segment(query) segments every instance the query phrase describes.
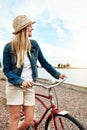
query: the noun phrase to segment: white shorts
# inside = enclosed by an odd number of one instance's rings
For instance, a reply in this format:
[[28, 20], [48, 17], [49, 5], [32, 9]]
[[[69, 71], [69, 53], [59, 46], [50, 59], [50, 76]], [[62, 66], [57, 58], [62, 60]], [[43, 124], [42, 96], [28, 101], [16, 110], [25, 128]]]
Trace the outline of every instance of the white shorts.
[[32, 88], [25, 88], [27, 89], [23, 88], [17, 87], [13, 85], [10, 83], [9, 82], [6, 86], [6, 94], [7, 104], [10, 105], [19, 105], [30, 106], [34, 106], [35, 104], [35, 91], [34, 87]]

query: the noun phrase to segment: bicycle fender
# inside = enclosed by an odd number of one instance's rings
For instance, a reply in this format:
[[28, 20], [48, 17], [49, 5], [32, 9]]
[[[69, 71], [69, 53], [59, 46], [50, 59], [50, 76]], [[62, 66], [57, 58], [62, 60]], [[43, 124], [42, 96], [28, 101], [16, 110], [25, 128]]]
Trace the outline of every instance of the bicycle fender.
[[63, 115], [65, 115], [69, 113], [68, 111], [61, 111], [59, 112], [58, 113], [58, 114]]

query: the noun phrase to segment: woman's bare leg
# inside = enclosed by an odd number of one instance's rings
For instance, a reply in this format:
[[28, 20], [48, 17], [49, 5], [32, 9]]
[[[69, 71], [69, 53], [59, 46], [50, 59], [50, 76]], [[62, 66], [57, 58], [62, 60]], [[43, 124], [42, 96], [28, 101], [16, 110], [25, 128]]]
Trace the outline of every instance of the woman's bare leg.
[[35, 106], [25, 106], [23, 107], [24, 111], [25, 119], [23, 120], [21, 124], [20, 123], [17, 129], [18, 130], [26, 130], [28, 126], [32, 124], [33, 123], [34, 113]]
[[21, 105], [9, 105], [9, 109], [10, 115], [9, 123], [8, 130], [17, 130], [18, 123], [20, 118], [20, 115]]

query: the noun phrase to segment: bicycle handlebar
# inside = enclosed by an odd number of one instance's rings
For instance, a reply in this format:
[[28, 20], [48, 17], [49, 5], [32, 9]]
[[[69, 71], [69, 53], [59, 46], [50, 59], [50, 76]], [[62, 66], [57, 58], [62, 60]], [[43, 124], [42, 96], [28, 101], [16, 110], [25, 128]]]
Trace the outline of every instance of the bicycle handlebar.
[[54, 84], [48, 85], [47, 86], [43, 84], [36, 82], [38, 83], [35, 83], [36, 86], [40, 86], [46, 89], [52, 88], [57, 86], [64, 82], [67, 78], [63, 78], [65, 79], [56, 80], [55, 82], [52, 83]]

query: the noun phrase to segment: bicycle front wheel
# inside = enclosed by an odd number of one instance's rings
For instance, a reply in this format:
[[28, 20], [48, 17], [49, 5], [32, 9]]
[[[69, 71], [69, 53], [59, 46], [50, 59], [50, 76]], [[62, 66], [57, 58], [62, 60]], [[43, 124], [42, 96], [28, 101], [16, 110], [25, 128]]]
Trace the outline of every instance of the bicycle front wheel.
[[85, 128], [74, 118], [68, 114], [64, 115], [60, 114], [56, 114], [55, 116], [54, 114], [55, 124], [54, 126], [54, 122], [51, 115], [50, 117], [49, 115], [49, 117], [46, 122], [45, 126], [45, 130], [85, 130]]

